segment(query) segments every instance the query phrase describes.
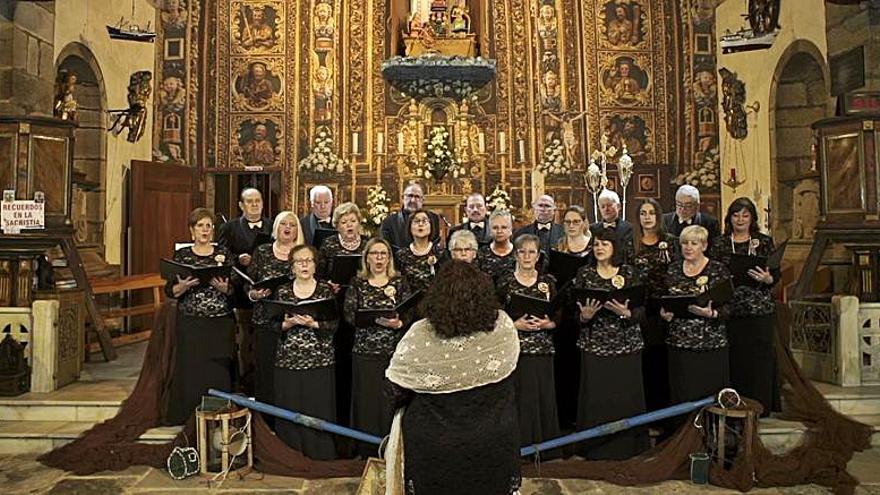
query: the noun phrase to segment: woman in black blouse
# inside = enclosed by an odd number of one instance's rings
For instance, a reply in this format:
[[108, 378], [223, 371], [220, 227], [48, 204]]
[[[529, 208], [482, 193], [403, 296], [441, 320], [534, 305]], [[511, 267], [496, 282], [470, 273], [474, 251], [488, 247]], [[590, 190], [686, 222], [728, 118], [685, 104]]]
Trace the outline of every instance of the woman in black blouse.
[[[168, 405], [164, 420], [166, 424], [182, 424], [188, 419], [208, 389], [231, 390], [232, 361], [234, 354], [234, 332], [235, 326], [230, 299], [234, 287], [227, 278], [213, 278], [208, 285], [201, 285], [196, 277], [178, 278], [176, 282], [169, 281], [165, 289], [167, 296], [178, 299], [178, 309], [175, 340], [175, 362]], [[205, 208], [197, 208], [189, 214], [188, 223], [194, 244], [176, 251], [173, 258], [175, 262], [193, 266], [232, 265], [234, 258], [225, 247], [212, 245], [214, 233], [214, 214]]]
[[[578, 300], [579, 316], [582, 326], [577, 346], [581, 351], [581, 369], [577, 429], [582, 430], [601, 424], [645, 413], [645, 401], [643, 388], [641, 352], [644, 346], [639, 323], [643, 309], [631, 307], [630, 302], [610, 300], [604, 303], [587, 298], [583, 304]], [[641, 283], [636, 268], [623, 263], [624, 250], [612, 228], [596, 231], [592, 249], [598, 265], [582, 267], [572, 284], [574, 288], [614, 290], [637, 286]], [[583, 442], [578, 450], [581, 456], [588, 459], [625, 459], [638, 454], [649, 446], [647, 432], [642, 428], [635, 428]]]
[[[704, 307], [692, 305], [688, 308], [693, 317], [679, 318], [661, 307], [660, 316], [670, 324], [666, 340], [668, 352], [670, 399], [672, 404], [701, 399], [715, 394], [728, 385], [729, 379], [726, 321], [729, 305], [714, 307], [711, 301]], [[680, 247], [683, 260], [669, 265], [665, 282], [669, 295], [699, 294], [730, 278], [729, 272], [723, 264], [705, 257], [708, 241], [708, 231], [702, 226], [692, 225], [685, 228], [680, 234]]]
[[427, 289], [445, 258], [445, 252], [439, 244], [431, 240], [433, 235], [431, 220], [427, 210], [419, 209], [410, 214], [407, 221], [407, 229], [410, 233], [413, 240], [408, 246], [404, 247], [397, 252], [397, 259], [398, 265], [410, 288], [414, 291]]
[[[729, 343], [730, 377], [731, 386], [745, 396], [760, 401], [764, 408], [763, 415], [768, 415], [775, 403], [776, 393], [776, 361], [774, 347], [775, 319], [775, 303], [771, 289], [782, 274], [777, 270], [771, 270], [765, 267], [750, 270], [747, 274], [750, 279], [736, 284], [727, 329]], [[775, 250], [773, 238], [759, 231], [757, 209], [749, 198], [741, 197], [731, 203], [724, 220], [725, 234], [714, 242], [711, 257], [727, 266], [733, 253], [741, 255], [769, 257]]]
[[[332, 220], [333, 227], [337, 230], [338, 234], [327, 238], [320, 247], [318, 273], [319, 277], [323, 280], [330, 280], [333, 272], [334, 257], [338, 255], [361, 255], [363, 251], [366, 240], [361, 234], [362, 215], [358, 206], [350, 201], [337, 206], [333, 213]], [[330, 283], [337, 293], [341, 287], [335, 281]]]
[[[333, 336], [337, 328], [337, 320], [317, 321], [309, 315], [286, 315], [276, 327], [281, 332], [275, 358], [275, 405], [332, 422], [336, 421], [334, 353]], [[289, 254], [290, 266], [295, 277], [292, 283], [279, 286], [277, 293], [277, 300], [297, 303], [308, 300], [334, 298], [333, 290], [329, 284], [315, 279], [317, 251], [310, 245], [300, 245], [293, 248]], [[276, 423], [276, 435], [287, 444], [312, 459], [327, 460], [336, 458], [336, 450], [333, 437], [328, 433], [279, 419]]]
[[565, 232], [565, 236], [561, 238], [555, 247], [555, 250], [576, 256], [587, 256], [590, 252], [592, 234], [589, 229], [589, 222], [585, 211], [581, 206], [575, 205], [571, 205], [566, 210], [563, 217], [563, 224]]
[[489, 220], [492, 242], [480, 248], [478, 252], [477, 263], [479, 269], [488, 274], [496, 281], [513, 272], [516, 263], [514, 246], [512, 242], [512, 216], [509, 210], [498, 208], [491, 213]]
[[[275, 217], [272, 233], [275, 242], [258, 246], [252, 256], [252, 260], [247, 269], [249, 278], [256, 282], [283, 276], [290, 274], [289, 252], [293, 247], [304, 243], [304, 238], [299, 220], [292, 211], [283, 211]], [[255, 396], [258, 401], [271, 402], [273, 398], [274, 358], [277, 345], [278, 335], [271, 320], [268, 316], [262, 300], [273, 295], [271, 289], [256, 289], [245, 283], [245, 289], [250, 300], [254, 302], [252, 321], [255, 336], [256, 370], [256, 379]]]
[[[634, 234], [634, 245], [635, 253], [632, 264], [639, 269], [641, 278], [647, 287], [646, 293], [650, 295], [658, 295], [666, 292], [664, 282], [669, 264], [678, 258], [676, 247], [677, 243], [675, 236], [668, 234], [662, 221], [663, 214], [662, 207], [655, 199], [647, 198], [638, 209], [638, 224]], [[657, 298], [649, 298], [641, 325], [645, 342], [645, 348], [643, 352], [643, 373], [647, 408], [652, 411], [669, 406], [669, 393], [666, 346], [664, 340], [666, 325], [659, 317], [659, 306]]]
[[[553, 355], [554, 347], [551, 332], [557, 326], [551, 315], [523, 315], [514, 322], [520, 341], [520, 354], [515, 376], [521, 445], [531, 445], [560, 436], [556, 404]], [[511, 297], [514, 293], [551, 301], [556, 295], [556, 284], [553, 276], [539, 274], [537, 267], [541, 244], [537, 236], [526, 234], [518, 237], [515, 243], [516, 255], [516, 267], [513, 273], [502, 277], [498, 284], [498, 290], [502, 304], [509, 308]], [[544, 459], [554, 456], [545, 452], [540, 456]]]
[[[362, 268], [345, 294], [344, 315], [349, 324], [355, 328], [352, 365], [351, 422], [353, 428], [381, 437], [389, 433], [393, 413], [392, 404], [383, 398], [385, 371], [398, 342], [405, 331], [405, 315], [398, 315], [394, 318], [378, 318], [373, 325], [362, 327], [356, 325], [357, 310], [392, 308], [410, 295], [403, 278], [395, 270], [390, 244], [385, 240], [374, 238], [367, 242], [363, 256]], [[363, 457], [376, 456], [377, 452], [376, 446], [369, 446], [362, 443], [357, 448]]]

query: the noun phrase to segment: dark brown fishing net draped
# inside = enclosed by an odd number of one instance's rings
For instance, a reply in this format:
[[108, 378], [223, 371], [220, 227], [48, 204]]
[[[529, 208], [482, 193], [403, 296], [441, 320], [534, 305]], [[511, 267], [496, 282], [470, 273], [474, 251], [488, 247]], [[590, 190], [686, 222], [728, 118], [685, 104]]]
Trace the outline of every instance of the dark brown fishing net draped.
[[[801, 445], [782, 455], [774, 455], [762, 443], [756, 431], [742, 433], [741, 438], [751, 438], [748, 449], [742, 442], [728, 466], [716, 461], [710, 466], [710, 481], [714, 485], [745, 491], [754, 487], [789, 486], [813, 483], [828, 487], [839, 493], [851, 493], [858, 482], [845, 469], [854, 452], [870, 447], [871, 429], [836, 412], [800, 370], [786, 346], [791, 319], [786, 307], [779, 306], [776, 342], [777, 358], [785, 404], [784, 419], [802, 422], [808, 427]], [[146, 431], [160, 424], [173, 370], [176, 304], [169, 300], [156, 315], [154, 328], [138, 383], [115, 417], [92, 428], [75, 441], [46, 454], [39, 459], [46, 465], [85, 475], [104, 470], [122, 470], [132, 465], [141, 464], [162, 468], [172, 447], [194, 441], [194, 422], [192, 417], [183, 432], [172, 443], [156, 445], [139, 444], [136, 439]], [[522, 475], [527, 477], [574, 478], [603, 480], [620, 485], [633, 486], [689, 477], [689, 454], [707, 451], [705, 430], [693, 427], [694, 413], [688, 422], [666, 441], [640, 456], [624, 461], [589, 461], [567, 460], [537, 465], [524, 463]], [[259, 413], [254, 413], [253, 436], [255, 467], [263, 473], [306, 478], [357, 477], [363, 472], [364, 462], [351, 460], [313, 461], [287, 446], [273, 434]], [[742, 407], [760, 414], [761, 405], [747, 399]]]

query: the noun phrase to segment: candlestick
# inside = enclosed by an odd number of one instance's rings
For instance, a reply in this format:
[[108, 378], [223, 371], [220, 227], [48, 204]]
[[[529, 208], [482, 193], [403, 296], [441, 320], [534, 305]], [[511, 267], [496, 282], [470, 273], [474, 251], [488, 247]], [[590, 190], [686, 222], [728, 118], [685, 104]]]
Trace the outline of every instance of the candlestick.
[[352, 154], [358, 154], [359, 146], [359, 133], [353, 131], [352, 135], [351, 150]]
[[731, 168], [730, 171], [730, 178], [734, 181], [736, 181], [736, 170], [735, 168]]
[[499, 153], [506, 153], [507, 149], [506, 133], [504, 131], [500, 131], [498, 135], [499, 145]]
[[478, 136], [478, 147], [480, 154], [485, 153], [485, 134], [481, 131]]
[[402, 132], [397, 133], [397, 150], [400, 155], [404, 152], [404, 136]]
[[384, 133], [380, 131], [378, 133], [377, 131], [376, 148], [376, 152], [381, 154], [384, 150]]
[[519, 162], [524, 163], [526, 160], [525, 155], [526, 157], [525, 148], [525, 143], [523, 139], [518, 140], [519, 158]]

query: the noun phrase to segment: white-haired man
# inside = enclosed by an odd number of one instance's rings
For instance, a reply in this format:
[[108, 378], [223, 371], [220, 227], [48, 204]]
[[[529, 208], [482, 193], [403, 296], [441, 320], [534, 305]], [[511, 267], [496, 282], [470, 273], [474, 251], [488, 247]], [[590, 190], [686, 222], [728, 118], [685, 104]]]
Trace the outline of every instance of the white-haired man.
[[316, 243], [315, 231], [320, 229], [325, 230], [334, 230], [331, 222], [333, 209], [333, 194], [331, 189], [325, 185], [316, 185], [310, 189], [309, 196], [311, 212], [300, 219], [301, 224], [303, 231], [305, 243], [320, 248]]
[[541, 251], [545, 258], [549, 255], [549, 252], [564, 235], [564, 231], [563, 226], [554, 222], [556, 211], [555, 201], [553, 197], [545, 194], [537, 197], [532, 205], [534, 220], [531, 224], [526, 225], [517, 230], [514, 234], [514, 240], [521, 235], [525, 234], [529, 234], [537, 236], [541, 242]]
[[599, 194], [598, 201], [599, 212], [602, 220], [595, 223], [591, 224], [590, 229], [594, 236], [598, 232], [604, 229], [611, 229], [615, 231], [619, 244], [625, 252], [624, 258], [628, 260], [634, 254], [633, 237], [633, 228], [628, 222], [620, 218], [621, 214], [621, 202], [617, 193], [609, 189], [605, 189]]
[[699, 191], [696, 187], [689, 185], [682, 185], [677, 191], [675, 197], [675, 211], [663, 214], [663, 222], [667, 232], [676, 236], [679, 236], [682, 230], [690, 225], [700, 225], [707, 229], [709, 234], [708, 241], [710, 245], [720, 234], [720, 230], [718, 220], [709, 214], [700, 212], [700, 195]]

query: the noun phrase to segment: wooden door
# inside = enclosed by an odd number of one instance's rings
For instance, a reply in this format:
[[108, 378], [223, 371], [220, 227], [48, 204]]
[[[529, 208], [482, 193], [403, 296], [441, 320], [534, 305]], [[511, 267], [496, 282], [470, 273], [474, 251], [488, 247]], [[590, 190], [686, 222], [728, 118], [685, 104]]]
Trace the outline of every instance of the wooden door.
[[195, 192], [194, 170], [186, 166], [140, 161], [132, 161], [128, 217], [130, 232], [130, 254], [128, 266], [128, 274], [137, 274], [159, 272], [159, 258], [170, 258], [173, 254], [175, 242], [187, 242], [191, 238], [187, 224], [187, 216], [196, 204]]

